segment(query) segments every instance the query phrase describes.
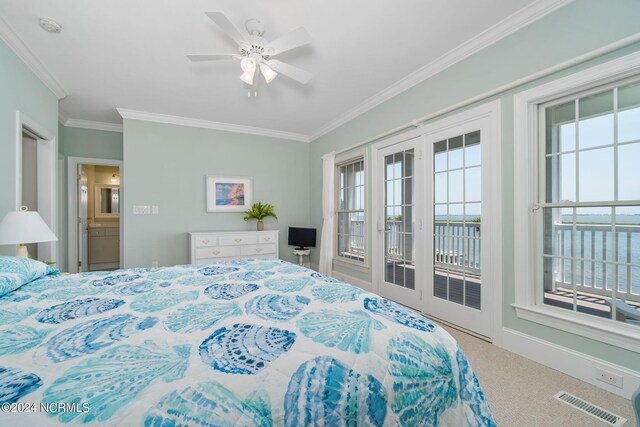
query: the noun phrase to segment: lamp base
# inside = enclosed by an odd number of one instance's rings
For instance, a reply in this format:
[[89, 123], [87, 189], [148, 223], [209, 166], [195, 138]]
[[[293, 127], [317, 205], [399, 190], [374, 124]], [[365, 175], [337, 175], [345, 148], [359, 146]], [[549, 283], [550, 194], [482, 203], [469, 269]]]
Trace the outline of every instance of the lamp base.
[[27, 246], [23, 244], [19, 244], [16, 253], [16, 257], [21, 258], [28, 258], [28, 253]]

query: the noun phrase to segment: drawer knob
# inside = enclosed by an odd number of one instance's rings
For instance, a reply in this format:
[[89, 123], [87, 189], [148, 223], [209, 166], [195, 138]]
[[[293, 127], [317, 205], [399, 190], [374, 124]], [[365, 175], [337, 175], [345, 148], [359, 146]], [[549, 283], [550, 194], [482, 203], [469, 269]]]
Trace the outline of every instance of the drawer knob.
[[262, 248], [256, 248], [256, 250], [255, 248], [256, 252], [259, 252], [257, 253], [262, 252]]
[[214, 256], [215, 255], [219, 255], [220, 253], [220, 251], [216, 250], [212, 252]]
[[265, 242], [266, 241], [269, 241], [270, 239], [270, 237], [264, 237]]
[[235, 241], [237, 243], [241, 242], [243, 240], [240, 238], [236, 238]]
[[207, 239], [208, 240], [202, 240], [202, 243], [206, 245], [207, 244], [211, 241]]

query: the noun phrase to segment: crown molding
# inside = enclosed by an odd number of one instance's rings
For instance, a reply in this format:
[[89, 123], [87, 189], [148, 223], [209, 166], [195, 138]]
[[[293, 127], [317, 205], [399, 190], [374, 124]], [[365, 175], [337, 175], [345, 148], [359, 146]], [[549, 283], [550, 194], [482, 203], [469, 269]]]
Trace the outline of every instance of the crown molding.
[[310, 139], [307, 135], [262, 128], [231, 124], [191, 118], [161, 114], [133, 110], [120, 108], [116, 109], [124, 119], [128, 119], [193, 127], [240, 133], [250, 134], [270, 137], [290, 140], [308, 143]]
[[63, 126], [68, 127], [88, 129], [106, 131], [123, 133], [123, 128], [122, 124], [104, 122], [92, 121], [77, 119], [69, 118], [61, 112], [59, 114], [59, 121]]
[[54, 78], [20, 38], [5, 20], [0, 15], [0, 37], [9, 47], [35, 75], [45, 86], [51, 90], [58, 100], [64, 99], [67, 95], [67, 93], [60, 83]]
[[315, 140], [403, 92], [469, 57], [474, 54], [532, 23], [550, 13], [572, 2], [574, 0], [538, 0], [504, 19], [486, 30], [446, 53], [430, 63], [405, 77], [353, 108], [347, 111], [309, 135], [311, 142]]

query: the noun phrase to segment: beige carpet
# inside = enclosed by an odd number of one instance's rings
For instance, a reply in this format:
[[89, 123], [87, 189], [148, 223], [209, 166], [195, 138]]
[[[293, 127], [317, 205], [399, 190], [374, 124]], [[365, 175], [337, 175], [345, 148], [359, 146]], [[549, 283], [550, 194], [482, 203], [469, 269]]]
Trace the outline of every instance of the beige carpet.
[[470, 362], [484, 390], [498, 426], [554, 426], [571, 427], [606, 426], [607, 424], [552, 398], [558, 391], [564, 390], [627, 419], [623, 427], [636, 427], [636, 420], [630, 401], [562, 373], [500, 348], [458, 330], [445, 326], [448, 332], [457, 339]]

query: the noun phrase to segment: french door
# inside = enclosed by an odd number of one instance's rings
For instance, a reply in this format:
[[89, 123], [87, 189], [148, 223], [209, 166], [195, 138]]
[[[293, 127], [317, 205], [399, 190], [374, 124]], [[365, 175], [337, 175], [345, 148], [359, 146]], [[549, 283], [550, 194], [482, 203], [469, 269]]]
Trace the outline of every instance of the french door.
[[484, 336], [490, 337], [491, 315], [486, 307], [489, 284], [484, 281], [482, 273], [483, 255], [483, 221], [487, 216], [483, 215], [482, 190], [483, 161], [482, 150], [483, 134], [477, 123], [453, 128], [427, 137], [426, 144], [429, 167], [428, 183], [426, 192], [428, 201], [429, 255], [427, 259], [428, 278], [424, 306], [424, 312]]
[[498, 103], [490, 103], [415, 129], [411, 139], [401, 140], [397, 137], [374, 146], [374, 164], [376, 229], [373, 248], [375, 260], [377, 290], [382, 296], [491, 339], [495, 316], [500, 316], [500, 230], [501, 216], [498, 129]]
[[416, 261], [422, 256], [423, 248], [421, 218], [423, 218], [423, 195], [424, 169], [422, 165], [422, 136], [380, 149], [377, 153], [378, 194], [382, 193], [377, 203], [377, 244], [376, 254], [379, 283], [378, 290], [382, 296], [416, 309], [420, 310], [424, 279], [424, 264]]

